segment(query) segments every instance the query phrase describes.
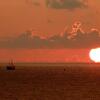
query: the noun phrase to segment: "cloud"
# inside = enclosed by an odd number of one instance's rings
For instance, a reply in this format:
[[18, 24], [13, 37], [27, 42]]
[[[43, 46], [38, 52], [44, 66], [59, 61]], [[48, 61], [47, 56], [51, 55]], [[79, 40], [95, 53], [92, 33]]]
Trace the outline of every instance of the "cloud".
[[98, 30], [94, 28], [91, 29], [90, 32], [84, 32], [81, 27], [81, 22], [75, 22], [72, 26], [72, 31], [70, 32], [67, 31], [67, 26], [65, 29], [63, 32], [63, 33], [46, 38], [45, 36], [45, 38], [40, 36], [33, 35], [34, 32], [28, 31], [24, 33], [23, 33], [17, 37], [16, 38], [12, 38], [4, 39], [0, 40], [0, 48], [28, 48], [41, 49], [45, 48], [49, 49], [64, 48], [92, 48], [100, 46], [100, 34], [99, 30]]
[[46, 39], [42, 37], [41, 37], [34, 35], [33, 37], [33, 32], [28, 31], [23, 33], [22, 34], [15, 38], [10, 38], [6, 39], [2, 40], [4, 39], [0, 40], [0, 48], [34, 48], [35, 49], [36, 48], [47, 47], [48, 44], [46, 43], [48, 43]]
[[86, 8], [87, 6], [86, 0], [46, 0], [46, 3], [47, 7], [58, 9], [68, 9], [72, 10], [78, 8]]

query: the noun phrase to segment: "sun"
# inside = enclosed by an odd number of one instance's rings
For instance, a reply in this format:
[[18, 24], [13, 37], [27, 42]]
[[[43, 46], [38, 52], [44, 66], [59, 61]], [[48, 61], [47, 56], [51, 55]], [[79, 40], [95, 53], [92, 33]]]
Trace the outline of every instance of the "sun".
[[93, 48], [95, 49], [91, 49], [89, 53], [89, 56], [91, 60], [97, 63], [100, 62], [100, 48]]

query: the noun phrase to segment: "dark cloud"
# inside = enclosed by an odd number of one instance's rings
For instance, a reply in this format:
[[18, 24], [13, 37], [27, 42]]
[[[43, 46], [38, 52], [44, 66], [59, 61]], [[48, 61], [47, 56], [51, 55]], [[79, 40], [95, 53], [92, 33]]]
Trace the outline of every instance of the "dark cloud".
[[56, 35], [46, 38], [34, 35], [32, 35], [33, 32], [28, 31], [15, 38], [11, 38], [5, 39], [0, 40], [0, 48], [33, 48], [35, 49], [40, 48], [38, 49], [44, 48], [53, 49], [58, 48], [62, 49], [60, 48], [89, 48], [93, 47], [92, 48], [100, 46], [100, 32], [96, 29], [91, 29], [90, 32], [84, 32], [81, 28], [81, 23], [79, 22], [75, 22], [72, 26], [72, 30], [71, 32], [65, 31], [61, 34]]
[[69, 9], [72, 10], [70, 9], [82, 8], [86, 8], [87, 7], [86, 0], [46, 0], [46, 3], [47, 7], [58, 9]]
[[17, 37], [16, 38], [12, 38], [4, 39], [3, 41], [3, 38], [0, 42], [0, 48], [36, 48], [47, 47], [48, 44], [46, 43], [48, 43], [47, 40], [42, 38], [43, 37], [36, 36], [32, 36], [32, 33], [30, 31], [26, 31], [28, 32], [23, 33]]

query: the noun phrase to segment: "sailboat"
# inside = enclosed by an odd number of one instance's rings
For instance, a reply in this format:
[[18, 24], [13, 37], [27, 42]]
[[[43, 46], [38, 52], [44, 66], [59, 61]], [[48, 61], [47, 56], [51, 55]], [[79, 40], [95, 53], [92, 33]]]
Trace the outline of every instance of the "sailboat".
[[15, 66], [13, 61], [9, 62], [9, 63], [6, 67], [7, 70], [15, 70]]

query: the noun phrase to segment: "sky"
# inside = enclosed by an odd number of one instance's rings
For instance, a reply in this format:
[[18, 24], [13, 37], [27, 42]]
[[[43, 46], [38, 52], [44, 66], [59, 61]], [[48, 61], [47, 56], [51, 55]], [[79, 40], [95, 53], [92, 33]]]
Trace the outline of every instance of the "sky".
[[[46, 52], [41, 50], [42, 49], [40, 46], [39, 50], [41, 51], [37, 52], [35, 48], [35, 51], [33, 51], [37, 53], [33, 53], [33, 56], [29, 56], [30, 55], [32, 55], [33, 48], [29, 48], [27, 45], [25, 48], [21, 48], [21, 51], [18, 44], [18, 47], [16, 44], [18, 43], [22, 44], [20, 46], [24, 47], [25, 43], [28, 45], [28, 42], [26, 41], [24, 42], [22, 37], [24, 32], [30, 31], [34, 37], [35, 36], [46, 37], [46, 38], [64, 33], [67, 30], [72, 36], [74, 35], [72, 31], [76, 30], [73, 28], [75, 23], [78, 22], [80, 22], [82, 31], [86, 33], [91, 33], [92, 28], [93, 29], [98, 30], [95, 32], [99, 33], [100, 27], [99, 28], [100, 24], [100, 0], [0, 0], [0, 47], [2, 47], [0, 50], [1, 51], [0, 54], [3, 59], [0, 59], [1, 63], [2, 61], [6, 61], [10, 59], [14, 59], [18, 61], [43, 61], [41, 60], [46, 61], [46, 57], [50, 58], [49, 61], [54, 61], [53, 58], [56, 61], [60, 61], [55, 58], [62, 56], [63, 59], [64, 57], [64, 61], [69, 61], [73, 59], [75, 57], [72, 57], [73, 53], [77, 59], [79, 57], [78, 61], [80, 61], [80, 57], [81, 57], [81, 61], [89, 61], [88, 54], [89, 49], [81, 50], [80, 51], [80, 47], [77, 47], [73, 49], [71, 45], [71, 50], [73, 50], [74, 51], [70, 51], [70, 55], [65, 57], [64, 54], [63, 52], [62, 54], [62, 47], [61, 50], [61, 55], [59, 51], [58, 52], [58, 56], [56, 53], [55, 56], [52, 58], [50, 55], [55, 52], [54, 51], [53, 49], [51, 52], [47, 50]], [[9, 46], [10, 45], [1, 41], [7, 39], [6, 43], [10, 39], [12, 39], [13, 38], [15, 42], [15, 44], [13, 44], [16, 47], [8, 49]], [[75, 54], [74, 49], [79, 49], [82, 56], [78, 56], [79, 54]], [[25, 51], [25, 55], [24, 56], [23, 51]], [[93, 39], [95, 38], [91, 38], [90, 40]], [[47, 55], [47, 56], [44, 56], [44, 54]], [[24, 43], [24, 44], [22, 43], [23, 41]], [[67, 51], [69, 49], [68, 47]], [[18, 50], [18, 51], [15, 50], [19, 49]], [[28, 55], [28, 59], [27, 56], [27, 54]], [[8, 56], [8, 58], [5, 57]], [[62, 59], [60, 59], [61, 60], [62, 62]], [[10, 56], [11, 54], [11, 58]], [[83, 56], [84, 54], [84, 58]]]
[[[100, 29], [100, 22], [99, 24], [100, 13], [99, 8], [100, 10], [99, 4], [100, 6], [100, 1], [98, 0], [66, 0], [68, 1], [72, 1], [72, 3], [70, 4], [69, 2], [69, 5], [71, 5], [74, 7], [66, 7], [64, 8], [62, 7], [58, 9], [49, 5], [46, 4], [46, 0], [9, 0], [0, 0], [0, 37], [10, 36], [11, 37], [17, 36], [22, 33], [28, 30], [31, 30], [35, 34], [47, 36], [49, 35], [58, 34], [63, 31], [65, 27], [68, 27], [69, 31], [70, 29], [72, 24], [76, 21], [81, 21], [83, 25], [83, 29], [88, 31], [93, 27]], [[82, 3], [74, 5], [71, 4], [75, 4], [73, 1], [81, 1]], [[68, 6], [67, 4], [66, 6]]]

